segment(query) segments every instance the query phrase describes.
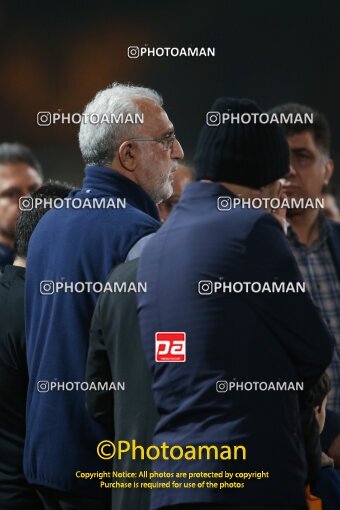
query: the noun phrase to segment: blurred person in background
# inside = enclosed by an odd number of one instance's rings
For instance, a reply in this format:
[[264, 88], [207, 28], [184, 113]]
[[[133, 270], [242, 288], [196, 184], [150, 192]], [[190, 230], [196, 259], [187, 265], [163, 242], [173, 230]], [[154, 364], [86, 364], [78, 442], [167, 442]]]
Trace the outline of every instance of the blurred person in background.
[[30, 194], [39, 188], [42, 182], [42, 171], [40, 163], [29, 148], [19, 143], [2, 143], [0, 146], [0, 272], [5, 265], [13, 262], [15, 254], [14, 246], [15, 236], [15, 226], [19, 212], [19, 198]]
[[[75, 294], [61, 291], [43, 295], [39, 289], [41, 281], [88, 282], [105, 283], [111, 270], [118, 264], [138, 256], [148, 236], [157, 231], [160, 225], [156, 204], [172, 195], [172, 175], [183, 156], [182, 148], [175, 135], [174, 128], [162, 106], [162, 97], [152, 89], [116, 83], [99, 92], [86, 107], [79, 133], [80, 150], [86, 165], [82, 189], [71, 192], [68, 198], [80, 201], [81, 207], [65, 207], [47, 212], [31, 238], [27, 262], [26, 319], [29, 383], [27, 402], [27, 431], [24, 456], [24, 472], [29, 482], [36, 486], [46, 509], [64, 508], [81, 510], [109, 508], [110, 493], [102, 491], [97, 484], [74, 476], [74, 472], [102, 470], [103, 464], [97, 453], [97, 444], [108, 436], [105, 428], [90, 417], [85, 406], [85, 394], [81, 391], [59, 391], [39, 392], [38, 381], [85, 381], [85, 374], [91, 319], [98, 295], [93, 289]], [[143, 123], [126, 123], [123, 118], [144, 114]], [[111, 207], [110, 200], [126, 199], [126, 207]], [[94, 123], [85, 119], [93, 114], [104, 121]], [[95, 199], [104, 199], [105, 207], [94, 207]], [[124, 122], [106, 121], [113, 114]]]
[[[25, 434], [26, 397], [28, 383], [24, 315], [24, 297], [25, 269], [29, 240], [34, 229], [41, 218], [49, 208], [42, 205], [29, 210], [21, 211], [16, 225], [15, 244], [16, 255], [13, 265], [6, 265], [0, 279], [0, 508], [5, 510], [38, 510], [43, 508], [37, 495], [32, 487], [28, 485], [23, 472], [23, 457]], [[40, 199], [65, 198], [71, 190], [71, 186], [50, 180], [31, 195], [33, 199]]]
[[186, 185], [194, 180], [194, 168], [190, 165], [185, 162], [181, 162], [183, 163], [179, 164], [173, 178], [173, 193], [170, 198], [159, 203], [158, 208], [161, 222], [164, 222], [172, 211], [178, 202], [183, 192]]

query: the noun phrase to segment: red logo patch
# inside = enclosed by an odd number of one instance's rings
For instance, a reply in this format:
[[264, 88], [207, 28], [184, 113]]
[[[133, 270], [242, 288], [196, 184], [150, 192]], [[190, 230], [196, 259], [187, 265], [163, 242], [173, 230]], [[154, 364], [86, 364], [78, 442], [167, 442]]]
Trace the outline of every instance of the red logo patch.
[[155, 362], [186, 362], [186, 332], [157, 332], [155, 336]]

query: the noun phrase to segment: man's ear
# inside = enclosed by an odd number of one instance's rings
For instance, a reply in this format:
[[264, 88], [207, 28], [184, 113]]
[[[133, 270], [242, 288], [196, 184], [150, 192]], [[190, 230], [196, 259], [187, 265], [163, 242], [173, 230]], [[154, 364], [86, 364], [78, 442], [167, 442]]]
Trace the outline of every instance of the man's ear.
[[325, 165], [325, 179], [324, 183], [326, 186], [329, 182], [333, 174], [334, 168], [334, 163], [332, 159], [328, 159]]
[[315, 406], [314, 409], [315, 415], [316, 415], [320, 414], [322, 410], [322, 406]]
[[137, 164], [136, 155], [137, 157], [137, 151], [136, 144], [133, 143], [133, 141], [126, 141], [121, 144], [118, 151], [118, 155], [121, 166], [126, 170], [130, 172], [134, 172], [136, 168]]

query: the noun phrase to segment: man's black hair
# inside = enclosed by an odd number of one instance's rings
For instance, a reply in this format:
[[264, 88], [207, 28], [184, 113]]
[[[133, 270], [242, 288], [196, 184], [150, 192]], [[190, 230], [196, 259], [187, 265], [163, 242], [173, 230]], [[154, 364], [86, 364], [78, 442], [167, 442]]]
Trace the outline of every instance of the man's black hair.
[[[29, 241], [34, 229], [42, 217], [51, 207], [48, 204], [46, 208], [43, 204], [41, 206], [35, 207], [30, 210], [22, 210], [19, 215], [16, 225], [15, 246], [17, 256], [23, 258], [27, 258], [28, 247]], [[50, 180], [45, 183], [36, 191], [30, 196], [34, 199], [39, 198], [45, 199], [66, 198], [72, 189], [71, 185], [67, 183], [62, 183], [58, 181], [54, 181]]]
[[33, 168], [42, 176], [43, 176], [41, 164], [40, 163], [30, 148], [22, 144], [16, 142], [12, 143], [5, 142], [0, 144], [0, 164], [21, 163], [25, 163], [29, 165]]
[[302, 117], [306, 114], [310, 115], [313, 114], [313, 123], [308, 125], [299, 123], [283, 123], [282, 126], [285, 132], [286, 136], [289, 136], [307, 131], [312, 133], [315, 143], [320, 150], [328, 156], [330, 155], [331, 137], [331, 133], [329, 124], [325, 116], [317, 110], [307, 106], [296, 103], [287, 103], [285, 104], [279, 105], [271, 109], [268, 113], [274, 113], [278, 114], [282, 113], [286, 115], [292, 113], [294, 118], [295, 114], [300, 114]]

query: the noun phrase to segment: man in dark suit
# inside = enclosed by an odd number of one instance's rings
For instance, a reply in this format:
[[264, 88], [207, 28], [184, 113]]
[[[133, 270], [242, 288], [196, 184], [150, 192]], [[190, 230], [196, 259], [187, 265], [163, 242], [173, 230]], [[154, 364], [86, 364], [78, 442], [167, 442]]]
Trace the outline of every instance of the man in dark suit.
[[[87, 406], [91, 416], [106, 427], [108, 439], [113, 436], [115, 441], [123, 440], [128, 441], [135, 439], [137, 443], [146, 447], [151, 444], [155, 425], [158, 418], [151, 389], [151, 377], [145, 360], [140, 337], [138, 319], [136, 312], [136, 294], [132, 292], [124, 293], [103, 293], [98, 300], [92, 320], [86, 377], [88, 382], [115, 382], [122, 382], [125, 386], [124, 391], [87, 391]], [[116, 489], [111, 491], [111, 508], [115, 510], [149, 510], [150, 493], [148, 489]], [[108, 280], [109, 284], [124, 284], [128, 287], [136, 282], [138, 258], [117, 266], [111, 273]], [[113, 459], [112, 471], [138, 472], [150, 468], [150, 462], [136, 460], [132, 461], [130, 457], [125, 457], [120, 461]]]
[[[334, 340], [307, 292], [258, 292], [251, 290], [236, 291], [243, 282], [265, 284], [297, 285], [302, 279], [280, 223], [270, 214], [262, 210], [236, 204], [236, 199], [273, 198], [280, 196], [280, 180], [289, 170], [289, 154], [283, 131], [273, 123], [263, 124], [252, 122], [246, 124], [226, 122], [202, 128], [195, 160], [198, 181], [187, 186], [177, 207], [164, 225], [149, 241], [141, 255], [137, 279], [147, 282], [148, 292], [138, 296], [141, 335], [147, 362], [151, 370], [155, 403], [160, 415], [153, 439], [154, 444], [180, 445], [183, 449], [189, 445], [244, 446], [247, 456], [233, 456], [227, 461], [213, 455], [196, 460], [165, 460], [160, 457], [152, 463], [155, 470], [188, 473], [223, 472], [218, 482], [230, 483], [225, 472], [234, 474], [234, 482], [244, 482], [244, 488], [195, 488], [159, 489], [151, 494], [151, 510], [193, 508], [249, 509], [292, 509], [305, 508], [306, 459], [302, 435], [297, 386], [291, 391], [280, 389], [278, 383], [303, 383], [306, 388], [318, 379], [330, 362], [333, 351]], [[252, 101], [221, 98], [211, 108], [223, 118], [228, 114], [259, 114], [263, 111]], [[172, 350], [176, 337], [166, 337], [162, 346], [158, 342], [160, 332], [186, 333], [178, 358], [178, 345]], [[246, 481], [235, 477], [238, 472], [259, 473], [269, 472], [268, 478]], [[262, 391], [254, 383], [260, 381], [266, 382]], [[274, 384], [275, 391], [270, 390], [270, 383]], [[229, 382], [229, 392], [224, 382]]]
[[[16, 227], [16, 257], [13, 265], [6, 265], [0, 280], [0, 508], [8, 510], [37, 510], [43, 508], [37, 495], [32, 487], [28, 485], [23, 472], [23, 456], [25, 433], [26, 398], [28, 382], [24, 314], [24, 295], [26, 258], [29, 240], [35, 227], [48, 208], [42, 206], [21, 212]], [[49, 182], [33, 193], [32, 198], [46, 199], [65, 198], [72, 188], [59, 183]]]

